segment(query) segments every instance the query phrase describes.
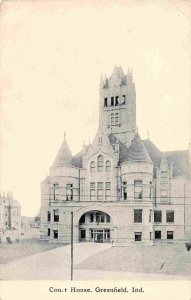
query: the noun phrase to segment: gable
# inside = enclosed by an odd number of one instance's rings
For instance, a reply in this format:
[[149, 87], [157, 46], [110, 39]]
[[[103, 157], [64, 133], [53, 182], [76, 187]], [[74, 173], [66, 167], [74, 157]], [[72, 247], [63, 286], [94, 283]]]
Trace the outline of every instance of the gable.
[[88, 150], [86, 155], [87, 159], [96, 154], [101, 152], [110, 156], [110, 157], [114, 157], [114, 151], [111, 146], [108, 138], [104, 132], [101, 126], [99, 126], [98, 130], [91, 146]]

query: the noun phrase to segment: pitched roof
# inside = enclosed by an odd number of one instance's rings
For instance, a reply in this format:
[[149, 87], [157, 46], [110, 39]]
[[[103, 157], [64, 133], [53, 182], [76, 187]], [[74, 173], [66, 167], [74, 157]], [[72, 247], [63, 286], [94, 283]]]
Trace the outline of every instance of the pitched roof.
[[127, 161], [139, 161], [152, 162], [151, 158], [150, 158], [149, 154], [146, 149], [146, 148], [139, 135], [140, 134], [136, 134], [133, 140], [132, 141], [127, 153]]
[[66, 141], [66, 140], [65, 138], [60, 148], [54, 161], [53, 166], [59, 166], [66, 165], [70, 165], [72, 157], [72, 155], [69, 147]]
[[71, 165], [79, 168], [82, 168], [83, 162], [84, 149], [82, 150], [74, 156], [72, 157], [71, 161]]
[[189, 157], [189, 152], [188, 150], [168, 151], [160, 151], [151, 141], [147, 139], [148, 140], [143, 140], [143, 142], [152, 160], [155, 165], [159, 166], [161, 161], [162, 157], [166, 157], [169, 168], [172, 164], [173, 168], [173, 175], [174, 177], [183, 175], [187, 175], [188, 171]]
[[151, 159], [155, 165], [159, 165], [161, 161], [162, 155], [161, 151], [157, 148], [151, 140], [147, 139], [146, 140], [142, 140], [142, 141], [144, 144]]
[[128, 148], [116, 138], [114, 134], [113, 135], [112, 133], [108, 135], [108, 138], [111, 145], [115, 144], [118, 140], [119, 146], [119, 164], [125, 161], [126, 161]]
[[115, 144], [118, 140], [119, 146], [119, 164], [126, 161], [143, 161], [152, 162], [150, 157], [139, 135], [137, 133], [134, 138], [135, 139], [133, 139], [130, 147], [128, 148], [115, 137], [114, 134], [109, 134], [109, 136], [108, 137], [111, 144]]
[[189, 156], [189, 151], [187, 150], [180, 150], [176, 151], [169, 151], [163, 152], [167, 160], [169, 166], [172, 165], [173, 169], [173, 176], [177, 176], [186, 175], [188, 174]]

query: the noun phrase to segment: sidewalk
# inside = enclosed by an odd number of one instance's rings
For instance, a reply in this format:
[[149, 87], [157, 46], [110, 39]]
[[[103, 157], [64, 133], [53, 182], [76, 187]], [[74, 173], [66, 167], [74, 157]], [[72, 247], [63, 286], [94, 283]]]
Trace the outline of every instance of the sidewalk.
[[[70, 280], [70, 270], [71, 266], [70, 253], [70, 245], [67, 246], [56, 248], [55, 249], [33, 255], [23, 258], [14, 261], [0, 266], [0, 279], [7, 280], [55, 280], [59, 279], [64, 280]], [[87, 244], [77, 243], [79, 244], [74, 244], [74, 269], [75, 265], [92, 256], [111, 247], [111, 244], [97, 244], [93, 243]]]

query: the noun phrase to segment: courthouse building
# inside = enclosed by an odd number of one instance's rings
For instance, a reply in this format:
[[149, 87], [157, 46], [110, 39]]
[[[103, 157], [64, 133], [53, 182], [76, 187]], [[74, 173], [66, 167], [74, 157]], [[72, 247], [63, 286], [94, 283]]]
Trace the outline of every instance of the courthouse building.
[[53, 241], [70, 242], [71, 222], [71, 213], [73, 213], [73, 233], [75, 242], [89, 241], [96, 242], [111, 242], [115, 244], [142, 243], [151, 243], [159, 241], [180, 241], [191, 237], [191, 183], [189, 171], [190, 151], [188, 150], [162, 152], [154, 145], [150, 139], [142, 140], [136, 128], [136, 92], [131, 69], [125, 75], [121, 67], [115, 67], [110, 77], [100, 80], [99, 126], [92, 144], [84, 145], [83, 149], [76, 155], [72, 155], [65, 136], [60, 149], [50, 169], [49, 174], [41, 184], [41, 238]]

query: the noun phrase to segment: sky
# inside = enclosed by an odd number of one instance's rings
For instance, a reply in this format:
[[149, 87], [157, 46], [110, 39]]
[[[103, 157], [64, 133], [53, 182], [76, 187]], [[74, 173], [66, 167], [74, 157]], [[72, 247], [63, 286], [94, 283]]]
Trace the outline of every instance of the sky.
[[109, 76], [113, 70], [115, 64], [122, 67], [125, 73], [132, 66], [137, 98], [137, 122], [139, 133], [143, 139], [149, 137], [160, 150], [173, 150], [188, 149], [188, 144], [191, 139], [191, 71], [190, 4], [186, 1], [135, 1], [36, 1], [13, 1], [5, 1], [1, 4], [0, 27], [1, 40], [0, 49], [1, 54], [0, 93], [1, 105], [0, 109], [1, 123], [0, 141], [1, 145], [1, 163], [0, 168], [1, 182], [0, 191], [11, 191], [22, 206], [22, 215], [35, 216], [40, 208], [40, 182], [48, 175], [49, 169], [58, 151], [66, 132], [68, 143], [73, 154], [81, 150], [83, 142], [92, 141], [98, 127], [99, 93], [99, 83], [101, 73]]

